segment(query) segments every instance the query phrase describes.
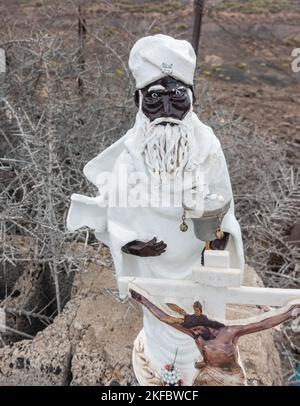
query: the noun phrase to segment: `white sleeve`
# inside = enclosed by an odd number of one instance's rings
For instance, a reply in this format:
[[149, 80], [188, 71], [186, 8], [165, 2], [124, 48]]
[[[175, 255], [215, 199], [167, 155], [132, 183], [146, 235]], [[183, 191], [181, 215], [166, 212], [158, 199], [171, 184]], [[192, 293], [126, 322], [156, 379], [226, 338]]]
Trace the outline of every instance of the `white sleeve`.
[[68, 213], [67, 220], [67, 227], [70, 232], [74, 231], [82, 227], [88, 227], [100, 233], [105, 231], [107, 227], [107, 207], [101, 206], [101, 200], [98, 196], [96, 197], [90, 197], [78, 194], [73, 194], [71, 197], [71, 205]]

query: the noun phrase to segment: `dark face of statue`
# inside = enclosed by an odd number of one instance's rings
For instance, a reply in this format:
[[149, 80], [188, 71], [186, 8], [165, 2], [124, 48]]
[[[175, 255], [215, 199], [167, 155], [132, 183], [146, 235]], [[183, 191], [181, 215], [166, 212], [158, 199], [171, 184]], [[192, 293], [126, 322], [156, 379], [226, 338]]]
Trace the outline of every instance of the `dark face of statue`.
[[[142, 112], [152, 121], [158, 118], [166, 117], [182, 120], [188, 112], [190, 108], [190, 100], [188, 92], [189, 86], [169, 76], [168, 76], [151, 83], [141, 90], [143, 95], [142, 104]], [[138, 104], [138, 92], [136, 92], [135, 99], [137, 106]]]

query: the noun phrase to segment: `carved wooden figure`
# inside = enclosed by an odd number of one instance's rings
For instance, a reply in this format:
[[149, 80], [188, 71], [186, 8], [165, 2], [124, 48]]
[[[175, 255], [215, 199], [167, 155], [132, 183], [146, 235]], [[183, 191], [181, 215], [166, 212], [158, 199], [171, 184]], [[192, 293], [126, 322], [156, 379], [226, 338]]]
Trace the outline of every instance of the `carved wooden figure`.
[[225, 325], [215, 320], [210, 319], [202, 313], [202, 306], [198, 301], [194, 303], [194, 314], [187, 314], [185, 310], [175, 304], [166, 303], [172, 311], [179, 313], [177, 317], [169, 315], [141, 294], [130, 288], [130, 293], [132, 298], [145, 307], [160, 321], [193, 338], [201, 354], [201, 360], [195, 363], [195, 367], [199, 369], [199, 373], [193, 385], [204, 385], [208, 386], [217, 385], [246, 385], [246, 379], [245, 373], [240, 363], [237, 346], [238, 340], [241, 336], [257, 332], [271, 328], [289, 320], [300, 316], [300, 299], [289, 303], [284, 307], [278, 310], [272, 311], [262, 315]]

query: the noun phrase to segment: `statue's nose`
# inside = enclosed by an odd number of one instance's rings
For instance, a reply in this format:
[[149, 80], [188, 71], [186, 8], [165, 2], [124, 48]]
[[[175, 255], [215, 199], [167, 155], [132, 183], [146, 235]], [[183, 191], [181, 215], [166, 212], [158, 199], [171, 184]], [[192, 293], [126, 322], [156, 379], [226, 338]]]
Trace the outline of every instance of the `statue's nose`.
[[170, 104], [169, 97], [168, 95], [164, 95], [163, 98], [163, 117], [170, 117], [171, 113], [171, 108]]

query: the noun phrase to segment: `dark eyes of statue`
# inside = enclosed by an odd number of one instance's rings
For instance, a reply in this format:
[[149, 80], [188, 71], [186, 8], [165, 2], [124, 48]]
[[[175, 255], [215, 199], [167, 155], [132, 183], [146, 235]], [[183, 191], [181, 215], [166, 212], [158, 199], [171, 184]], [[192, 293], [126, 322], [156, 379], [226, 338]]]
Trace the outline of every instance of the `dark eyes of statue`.
[[175, 96], [178, 97], [182, 97], [185, 93], [185, 89], [183, 88], [177, 88], [175, 91]]
[[[181, 97], [185, 95], [186, 89], [184, 88], [178, 88], [173, 91], [173, 94], [171, 94], [171, 97], [173, 97], [177, 98]], [[161, 98], [161, 93], [157, 92], [151, 92], [150, 96], [152, 100], [157, 100]]]

